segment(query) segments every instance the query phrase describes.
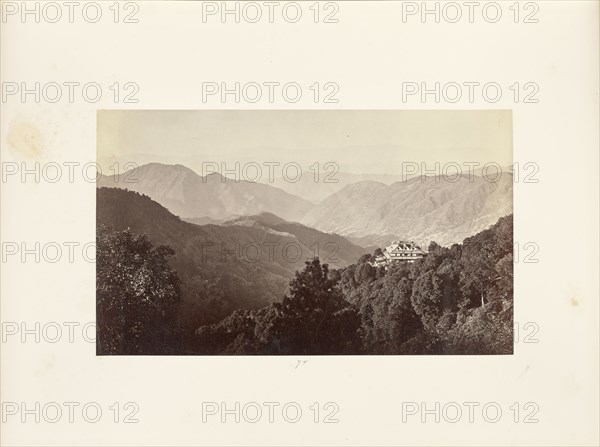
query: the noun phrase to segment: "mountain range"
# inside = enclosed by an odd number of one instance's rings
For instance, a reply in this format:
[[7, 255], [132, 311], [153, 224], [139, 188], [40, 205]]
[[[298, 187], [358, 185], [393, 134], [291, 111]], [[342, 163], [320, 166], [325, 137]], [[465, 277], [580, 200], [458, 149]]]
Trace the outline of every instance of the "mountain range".
[[[419, 172], [412, 174], [359, 174], [339, 171], [337, 164], [328, 164], [323, 164], [318, 172], [314, 169], [305, 169], [298, 180], [291, 181], [282, 177], [276, 178], [268, 184], [280, 188], [289, 193], [303, 198], [316, 204], [351, 184], [366, 181], [373, 181], [389, 185], [422, 176]], [[498, 173], [493, 166], [487, 169], [481, 168], [473, 168], [471, 172], [465, 165], [463, 174], [482, 177], [487, 175], [493, 179]], [[512, 173], [512, 166], [506, 166], [500, 167], [496, 164], [496, 169], [500, 168], [502, 173]], [[411, 168], [418, 171], [427, 169], [427, 166], [412, 166]], [[429, 166], [432, 172], [436, 172], [433, 166]], [[437, 171], [442, 171], [439, 165]], [[450, 178], [453, 174], [448, 173]]]
[[311, 171], [307, 170], [302, 172], [302, 176], [298, 180], [293, 182], [281, 177], [275, 179], [270, 185], [277, 187], [291, 194], [296, 195], [314, 203], [318, 203], [347, 186], [354, 183], [367, 180], [380, 182], [386, 184], [391, 184], [402, 180], [402, 175], [397, 175], [357, 174], [344, 172], [322, 171], [318, 175]]
[[266, 184], [244, 181], [236, 181], [215, 173], [203, 177], [183, 165], [167, 165], [156, 163], [150, 163], [120, 174], [109, 176], [100, 175], [97, 181], [99, 187], [117, 187], [143, 193], [164, 206], [177, 216], [188, 218], [207, 217], [214, 220], [228, 218], [232, 215], [251, 215], [266, 211], [272, 212], [288, 220], [298, 220], [314, 205], [310, 202], [290, 194], [281, 189]]
[[442, 245], [460, 243], [463, 239], [489, 227], [501, 217], [512, 213], [512, 174], [504, 173], [498, 182], [494, 183], [482, 177], [461, 176], [453, 182], [433, 177], [419, 177], [389, 185], [378, 182], [364, 181], [349, 185], [316, 205], [301, 219], [301, 223], [326, 232], [332, 232], [342, 235], [363, 246], [372, 245], [384, 246], [390, 242], [390, 236], [422, 243], [434, 241]]
[[[415, 177], [405, 181], [396, 181], [396, 176], [371, 176], [384, 181], [367, 180], [353, 181], [368, 176], [338, 173], [338, 183], [327, 183], [323, 174], [317, 183], [312, 175], [303, 176], [299, 183], [287, 183], [281, 179], [272, 184], [233, 180], [216, 173], [202, 177], [186, 166], [151, 163], [115, 176], [99, 176], [98, 187], [116, 187], [142, 193], [188, 222], [201, 225], [244, 226], [285, 233], [284, 227], [289, 230], [294, 222], [303, 226], [295, 229], [303, 234], [310, 228], [326, 234], [342, 236], [345, 242], [368, 248], [387, 246], [393, 239], [408, 239], [423, 244], [434, 241], [442, 245], [460, 243], [463, 239], [491, 226], [501, 217], [512, 213], [512, 175], [507, 169], [496, 183], [480, 176], [469, 177], [465, 175], [448, 179], [437, 177]], [[287, 223], [276, 222], [262, 212], [277, 216]]]

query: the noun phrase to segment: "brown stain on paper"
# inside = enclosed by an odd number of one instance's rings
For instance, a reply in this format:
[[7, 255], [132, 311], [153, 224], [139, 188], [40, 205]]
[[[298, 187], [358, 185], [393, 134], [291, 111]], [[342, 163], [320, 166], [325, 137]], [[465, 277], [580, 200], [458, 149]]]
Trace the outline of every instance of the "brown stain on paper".
[[44, 147], [44, 141], [42, 133], [35, 125], [30, 122], [18, 122], [10, 125], [7, 135], [7, 142], [9, 146], [15, 153], [28, 158], [37, 159], [41, 158]]

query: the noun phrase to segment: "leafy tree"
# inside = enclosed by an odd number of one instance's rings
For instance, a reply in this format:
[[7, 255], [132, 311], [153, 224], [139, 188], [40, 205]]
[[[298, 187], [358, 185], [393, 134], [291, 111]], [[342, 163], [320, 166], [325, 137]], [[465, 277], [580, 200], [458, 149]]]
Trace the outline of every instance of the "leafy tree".
[[[484, 306], [488, 302], [497, 296], [497, 282], [501, 280], [509, 280], [512, 286], [512, 256], [508, 265], [497, 264], [506, 256], [512, 255], [512, 216], [508, 216], [501, 219], [491, 228], [483, 231], [472, 237], [465, 239], [462, 250], [461, 259], [461, 288], [464, 298], [463, 305], [470, 307]], [[502, 271], [496, 270], [501, 267]], [[510, 295], [512, 296], [512, 289]]]
[[421, 317], [424, 326], [428, 329], [433, 329], [442, 315], [443, 311], [443, 279], [432, 270], [430, 270], [418, 277], [414, 284], [411, 300], [416, 313]]
[[290, 292], [289, 296], [284, 297], [279, 314], [279, 323], [281, 330], [282, 345], [287, 354], [335, 354], [350, 353], [358, 347], [358, 330], [360, 326], [360, 319], [356, 311], [344, 298], [335, 281], [331, 276], [327, 264], [321, 265], [320, 260], [316, 258], [307, 262], [304, 270], [296, 273], [296, 277], [290, 284]]
[[460, 291], [459, 284], [461, 271], [459, 262], [451, 257], [447, 257], [436, 270], [436, 275], [441, 278], [442, 284], [442, 303], [441, 303], [443, 312], [455, 312], [460, 304]]
[[359, 284], [364, 282], [371, 281], [375, 279], [377, 275], [377, 269], [369, 264], [367, 263], [361, 263], [356, 267], [355, 274], [355, 282]]
[[105, 227], [99, 226], [97, 238], [96, 270], [97, 308], [97, 353], [102, 355], [107, 354], [161, 354], [178, 352], [179, 335], [174, 323], [175, 309], [180, 300], [180, 282], [176, 272], [168, 265], [168, 257], [174, 254], [173, 250], [166, 246], [154, 247], [145, 235], [136, 235], [128, 231], [108, 231]]
[[481, 307], [475, 308], [459, 313], [459, 321], [449, 330], [445, 331], [444, 336], [446, 344], [446, 354], [474, 354], [478, 355], [495, 354], [513, 354], [513, 327], [512, 308], [503, 310], [498, 302], [493, 302]]
[[371, 254], [365, 254], [361, 256], [358, 261], [358, 264], [363, 264], [368, 262], [371, 260], [372, 256]]
[[360, 325], [360, 318], [356, 309], [345, 300], [338, 285], [340, 277], [339, 272], [329, 270], [327, 264], [320, 265], [319, 258], [307, 262], [304, 270], [296, 273], [296, 278], [290, 282], [290, 295], [285, 297], [281, 303], [275, 303], [258, 310], [239, 310], [215, 325], [201, 327], [196, 332], [200, 349], [206, 353], [239, 354], [284, 354], [307, 355], [357, 353], [360, 349], [360, 339], [358, 332]]

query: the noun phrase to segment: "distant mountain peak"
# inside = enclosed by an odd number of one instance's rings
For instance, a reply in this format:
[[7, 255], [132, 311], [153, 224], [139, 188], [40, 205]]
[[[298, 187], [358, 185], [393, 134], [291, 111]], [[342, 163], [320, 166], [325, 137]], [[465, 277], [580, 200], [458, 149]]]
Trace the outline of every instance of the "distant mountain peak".
[[183, 218], [207, 218], [219, 220], [234, 215], [252, 215], [267, 211], [288, 220], [300, 220], [313, 204], [276, 187], [267, 184], [231, 180], [219, 173], [212, 173], [203, 177], [184, 165], [176, 164], [149, 163], [116, 176], [98, 176], [97, 186], [117, 187], [143, 193], [164, 206], [173, 213]]
[[218, 182], [225, 183], [229, 182], [240, 183], [242, 182], [237, 182], [233, 179], [231, 179], [223, 175], [218, 172], [212, 172], [214, 173], [210, 173], [203, 177], [206, 181], [211, 182]]

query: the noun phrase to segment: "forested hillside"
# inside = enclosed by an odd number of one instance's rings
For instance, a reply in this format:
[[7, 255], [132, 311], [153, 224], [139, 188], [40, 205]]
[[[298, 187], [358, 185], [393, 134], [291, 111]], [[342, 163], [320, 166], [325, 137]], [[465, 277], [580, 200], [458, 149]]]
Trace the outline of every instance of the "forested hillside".
[[244, 261], [240, 255], [242, 248], [254, 244], [281, 244], [285, 238], [279, 235], [272, 235], [256, 228], [210, 225], [199, 226], [185, 222], [148, 197], [137, 193], [117, 188], [98, 188], [97, 193], [97, 217], [99, 228], [108, 231], [121, 231], [129, 229], [135, 235], [146, 235], [153, 244], [169, 246], [174, 252], [170, 262], [180, 278], [183, 302], [181, 316], [191, 324], [205, 323], [218, 321], [238, 308], [259, 308], [280, 299], [297, 267], [283, 259], [280, 253], [274, 253], [273, 262], [267, 262], [266, 255], [257, 262]]
[[[185, 222], [148, 197], [118, 188], [99, 188], [97, 194], [98, 220], [97, 249], [97, 299], [99, 352], [110, 354], [277, 354], [300, 355], [345, 354], [512, 354], [513, 274], [513, 238], [512, 215], [501, 218], [495, 225], [448, 248], [431, 242], [427, 256], [411, 264], [391, 264], [388, 269], [369, 265], [371, 254], [358, 255], [363, 251], [337, 235], [329, 235], [296, 223], [289, 223], [272, 214], [244, 217], [219, 225], [197, 225]], [[310, 247], [313, 241], [327, 242], [329, 237], [340, 245], [339, 256], [354, 256], [357, 262], [342, 268], [333, 268], [316, 257], [297, 259], [291, 262], [276, 251], [274, 257], [251, 261], [231, 252], [225, 254], [217, 248], [267, 244], [278, 247], [293, 242], [300, 247]]]
[[[111, 233], [129, 231], [134, 235], [145, 235], [154, 246], [164, 245], [174, 250], [169, 262], [176, 272], [181, 282], [181, 303], [178, 307], [178, 320], [187, 334], [192, 334], [200, 325], [218, 322], [238, 309], [257, 309], [282, 299], [295, 272], [303, 267], [304, 261], [317, 253], [333, 261], [335, 266], [349, 265], [364, 253], [363, 249], [335, 235], [331, 235], [283, 220], [276, 216], [268, 214], [244, 218], [224, 225], [197, 225], [183, 221], [158, 203], [139, 193], [118, 188], [97, 188], [97, 216], [99, 241], [103, 241]], [[104, 247], [99, 244], [98, 251]]]
[[289, 293], [281, 303], [275, 303], [261, 309], [237, 311], [217, 324], [198, 328], [195, 349], [202, 353], [219, 354], [511, 354], [513, 343], [513, 236], [512, 215], [501, 218], [494, 226], [447, 248], [432, 243], [426, 258], [413, 264], [395, 264], [387, 270], [374, 268], [368, 263], [370, 255], [362, 256], [358, 263], [343, 269], [331, 270], [316, 259], [307, 263], [303, 271], [297, 272]]

